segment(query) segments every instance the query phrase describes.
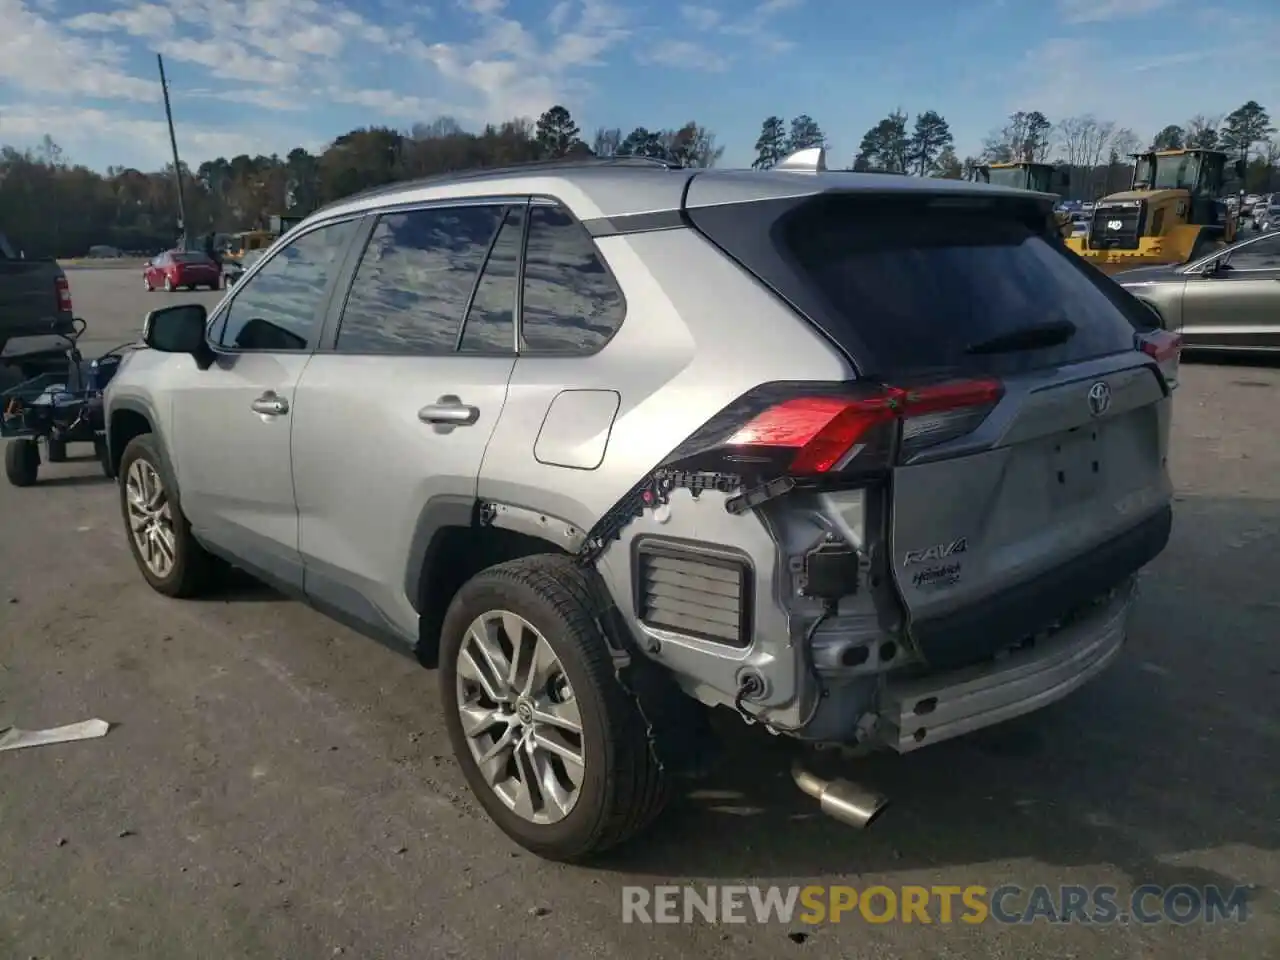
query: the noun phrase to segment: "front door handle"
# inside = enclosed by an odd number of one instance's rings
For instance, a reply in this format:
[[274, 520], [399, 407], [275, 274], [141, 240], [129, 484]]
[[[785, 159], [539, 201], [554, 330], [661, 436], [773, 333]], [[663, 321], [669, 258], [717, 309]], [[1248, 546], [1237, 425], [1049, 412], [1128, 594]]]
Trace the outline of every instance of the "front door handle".
[[289, 408], [288, 400], [269, 391], [252, 402], [251, 406], [255, 413], [271, 416], [287, 415]]
[[446, 395], [439, 398], [436, 403], [422, 408], [417, 412], [418, 419], [423, 423], [452, 426], [464, 426], [476, 423], [480, 412], [477, 407], [464, 404], [456, 395]]

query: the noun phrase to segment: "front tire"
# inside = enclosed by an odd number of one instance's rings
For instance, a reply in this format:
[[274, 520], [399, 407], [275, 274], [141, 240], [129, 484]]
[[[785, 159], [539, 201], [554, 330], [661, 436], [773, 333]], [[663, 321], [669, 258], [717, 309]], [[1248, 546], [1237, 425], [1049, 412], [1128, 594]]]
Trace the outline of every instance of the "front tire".
[[35, 440], [28, 438], [12, 439], [5, 447], [5, 472], [8, 480], [14, 487], [30, 487], [37, 483], [40, 460], [38, 447]]
[[166, 467], [153, 434], [142, 434], [130, 441], [123, 451], [119, 468], [121, 509], [130, 548], [141, 573], [154, 590], [169, 597], [186, 598], [201, 595], [213, 585], [214, 560], [196, 540], [180, 507], [176, 482]]
[[619, 683], [586, 571], [565, 555], [538, 555], [490, 567], [462, 586], [448, 609], [441, 632], [440, 678], [447, 730], [455, 755], [474, 794], [498, 827], [520, 846], [546, 859], [576, 863], [615, 846], [640, 832], [663, 810], [669, 786], [649, 744], [647, 727], [635, 698]]
[[51, 463], [59, 463], [66, 462], [67, 458], [67, 441], [50, 437], [47, 441], [48, 461]]
[[163, 285], [164, 290], [169, 293], [173, 292], [175, 288], [171, 279], [166, 276]]

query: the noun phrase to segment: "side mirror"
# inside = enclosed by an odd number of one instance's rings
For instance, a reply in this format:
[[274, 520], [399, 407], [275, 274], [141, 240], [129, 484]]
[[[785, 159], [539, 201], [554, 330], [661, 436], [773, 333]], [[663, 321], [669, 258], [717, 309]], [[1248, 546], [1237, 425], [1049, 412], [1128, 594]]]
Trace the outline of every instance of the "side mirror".
[[209, 352], [205, 334], [208, 319], [206, 307], [196, 303], [165, 307], [149, 312], [145, 318], [143, 330], [143, 342], [150, 348], [167, 353], [185, 353], [200, 359]]

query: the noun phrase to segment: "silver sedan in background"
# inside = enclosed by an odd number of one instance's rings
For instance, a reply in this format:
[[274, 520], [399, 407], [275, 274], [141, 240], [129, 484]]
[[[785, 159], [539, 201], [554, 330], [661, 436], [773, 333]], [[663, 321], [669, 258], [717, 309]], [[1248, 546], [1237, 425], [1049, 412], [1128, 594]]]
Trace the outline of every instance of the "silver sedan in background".
[[1280, 351], [1280, 232], [1274, 230], [1243, 241], [1186, 264], [1140, 268], [1115, 274], [1112, 278], [1158, 313], [1165, 328], [1181, 334], [1186, 347], [1239, 352]]

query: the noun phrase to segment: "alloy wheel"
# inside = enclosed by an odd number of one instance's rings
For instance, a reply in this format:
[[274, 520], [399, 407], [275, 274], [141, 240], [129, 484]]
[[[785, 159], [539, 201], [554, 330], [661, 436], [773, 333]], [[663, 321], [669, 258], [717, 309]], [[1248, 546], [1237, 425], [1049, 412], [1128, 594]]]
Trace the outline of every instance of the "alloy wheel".
[[174, 528], [172, 509], [158, 471], [147, 460], [137, 459], [130, 465], [126, 479], [126, 490], [130, 533], [144, 563], [153, 575], [162, 579], [169, 575], [177, 561], [177, 540]]
[[491, 611], [476, 618], [466, 632], [457, 657], [457, 701], [463, 729], [472, 755], [486, 783], [508, 808], [525, 820], [543, 825], [558, 822], [571, 812], [580, 794], [586, 766], [579, 706], [563, 666], [546, 638], [527, 620], [509, 611]]

